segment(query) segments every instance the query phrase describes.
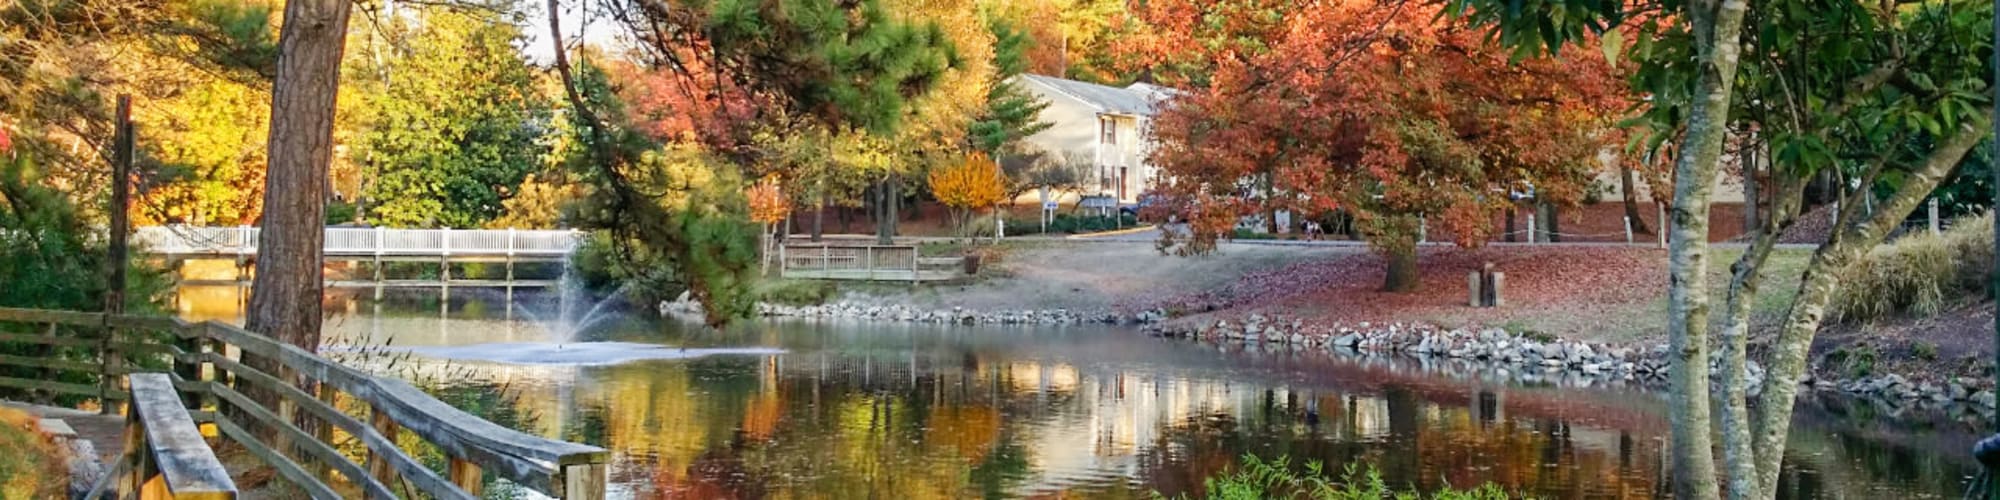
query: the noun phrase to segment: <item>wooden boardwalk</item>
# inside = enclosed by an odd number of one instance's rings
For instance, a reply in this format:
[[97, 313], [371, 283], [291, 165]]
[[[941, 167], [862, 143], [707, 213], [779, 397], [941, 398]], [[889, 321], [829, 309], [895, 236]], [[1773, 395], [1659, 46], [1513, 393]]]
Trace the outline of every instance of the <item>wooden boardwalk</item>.
[[111, 464], [123, 450], [123, 437], [124, 419], [116, 415], [104, 415], [72, 409], [46, 406], [5, 400], [0, 400], [0, 406], [23, 411], [43, 419], [51, 419], [60, 420], [74, 430], [77, 438], [90, 442], [98, 457], [94, 457], [99, 464]]

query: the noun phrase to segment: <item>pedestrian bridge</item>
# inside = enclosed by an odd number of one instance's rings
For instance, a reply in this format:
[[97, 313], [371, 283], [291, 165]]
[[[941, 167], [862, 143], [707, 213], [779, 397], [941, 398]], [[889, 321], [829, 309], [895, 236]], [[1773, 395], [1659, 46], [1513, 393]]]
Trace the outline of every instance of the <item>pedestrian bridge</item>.
[[[557, 260], [568, 254], [576, 247], [582, 233], [574, 230], [519, 230], [391, 229], [387, 228], [327, 227], [324, 231], [324, 254], [329, 257], [355, 258], [359, 257], [398, 260], [413, 258], [463, 260]], [[148, 226], [136, 228], [132, 239], [142, 252], [173, 257], [250, 257], [255, 255], [262, 229], [255, 227]]]
[[[438, 288], [446, 293], [452, 287], [549, 288], [560, 284], [556, 277], [516, 278], [516, 263], [561, 263], [578, 245], [583, 233], [575, 230], [515, 230], [402, 229], [350, 227], [328, 227], [324, 230], [323, 257], [330, 272], [327, 287], [375, 288], [379, 297], [382, 288]], [[176, 284], [249, 286], [252, 280], [262, 228], [173, 226], [136, 227], [132, 239], [137, 252], [157, 256], [167, 265]], [[234, 276], [187, 278], [182, 271], [186, 261], [234, 260]], [[397, 262], [415, 262], [436, 272], [408, 277], [407, 263], [400, 278], [388, 270]], [[472, 275], [466, 265], [475, 263], [493, 263], [505, 273], [481, 277]]]

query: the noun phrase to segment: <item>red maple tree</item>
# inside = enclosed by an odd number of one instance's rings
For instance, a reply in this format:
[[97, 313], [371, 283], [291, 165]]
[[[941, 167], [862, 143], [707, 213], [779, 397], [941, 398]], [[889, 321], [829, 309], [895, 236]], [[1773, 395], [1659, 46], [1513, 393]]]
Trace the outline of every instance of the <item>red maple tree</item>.
[[[1194, 87], [1164, 107], [1154, 128], [1159, 143], [1150, 160], [1171, 180], [1159, 188], [1172, 203], [1158, 208], [1190, 219], [1187, 234], [1165, 233], [1165, 243], [1183, 253], [1208, 253], [1248, 215], [1289, 211], [1313, 217], [1336, 212], [1351, 217], [1358, 233], [1390, 261], [1386, 290], [1408, 290], [1416, 286], [1416, 245], [1425, 227], [1449, 234], [1460, 246], [1480, 246], [1492, 236], [1492, 217], [1522, 194], [1557, 205], [1579, 203], [1600, 166], [1599, 153], [1618, 144], [1612, 124], [1631, 104], [1618, 73], [1594, 52], [1574, 51], [1562, 57], [1517, 60], [1479, 31], [1451, 25], [1434, 6], [1410, 2], [1381, 3], [1373, 0], [1335, 0], [1277, 6], [1263, 0], [1167, 0], [1146, 3], [1137, 17], [1161, 22], [1123, 47], [1164, 71], [1151, 71]], [[1203, 58], [1184, 54], [1188, 46], [1211, 50]], [[1192, 14], [1203, 22], [1182, 21]]]

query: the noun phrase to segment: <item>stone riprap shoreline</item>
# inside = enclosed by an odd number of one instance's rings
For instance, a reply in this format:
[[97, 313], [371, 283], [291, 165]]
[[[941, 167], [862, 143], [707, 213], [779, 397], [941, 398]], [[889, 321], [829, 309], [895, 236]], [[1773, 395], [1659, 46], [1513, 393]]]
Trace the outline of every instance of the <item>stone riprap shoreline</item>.
[[[980, 325], [1060, 325], [1083, 324], [1122, 324], [1134, 322], [1134, 317], [1105, 312], [1072, 311], [1067, 309], [988, 311], [976, 311], [958, 307], [947, 310], [930, 310], [897, 305], [878, 305], [854, 303], [796, 306], [777, 304], [759, 303], [756, 308], [757, 315], [764, 317], [847, 319], [911, 323]], [[660, 304], [662, 314], [695, 314], [701, 312], [700, 304], [688, 301], [671, 301]]]
[[[1595, 381], [1564, 385], [1592, 385], [1609, 382], [1656, 387], [1666, 385], [1668, 347], [1664, 344], [1625, 346], [1534, 337], [1492, 328], [1477, 330], [1439, 328], [1433, 325], [1393, 323], [1379, 324], [1364, 322], [1351, 327], [1340, 325], [1313, 325], [1297, 319], [1270, 318], [1254, 314], [1238, 322], [1222, 320], [1200, 325], [1152, 321], [1143, 325], [1144, 330], [1157, 336], [1218, 344], [1275, 344], [1321, 350], [1340, 355], [1388, 356], [1397, 355], [1424, 360], [1455, 360], [1483, 365], [1498, 374], [1530, 382], [1550, 380]], [[1947, 380], [1917, 382], [1897, 373], [1846, 379], [1819, 379], [1809, 375], [1800, 384], [1811, 390], [1837, 391], [1903, 405], [1938, 406], [1967, 406], [1988, 413], [1996, 407], [1990, 381]], [[1753, 394], [1766, 379], [1763, 368], [1752, 361], [1746, 370]], [[1712, 360], [1711, 366], [1719, 372], [1719, 360]]]
[[[1333, 355], [1413, 358], [1429, 366], [1445, 366], [1476, 372], [1480, 378], [1498, 377], [1529, 383], [1555, 383], [1565, 386], [1623, 385], [1656, 388], [1666, 385], [1668, 347], [1664, 344], [1616, 345], [1565, 340], [1516, 333], [1497, 328], [1478, 329], [1446, 328], [1426, 324], [1370, 323], [1319, 325], [1302, 320], [1253, 314], [1238, 321], [1219, 320], [1201, 325], [1170, 321], [1165, 310], [1154, 309], [1128, 314], [1060, 309], [1038, 310], [979, 311], [963, 308], [933, 310], [897, 305], [850, 303], [798, 306], [765, 303], [757, 306], [759, 316], [777, 318], [834, 319], [935, 324], [991, 325], [1063, 325], [1084, 324], [1135, 325], [1153, 336], [1202, 342], [1228, 348], [1304, 351], [1317, 350]], [[1988, 414], [1995, 408], [1996, 398], [1989, 381], [1915, 381], [1898, 373], [1846, 379], [1820, 379], [1809, 376], [1800, 384], [1811, 390], [1836, 391], [1888, 403], [1893, 406], [1968, 407]], [[700, 304], [685, 300], [661, 303], [662, 314], [699, 314]], [[1764, 370], [1754, 362], [1747, 367], [1753, 392], [1765, 381]]]

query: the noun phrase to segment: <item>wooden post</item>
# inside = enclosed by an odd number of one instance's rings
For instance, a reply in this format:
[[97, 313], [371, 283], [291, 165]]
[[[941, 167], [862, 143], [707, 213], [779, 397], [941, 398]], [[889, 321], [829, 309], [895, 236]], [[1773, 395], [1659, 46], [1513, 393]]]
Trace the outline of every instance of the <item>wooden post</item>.
[[874, 246], [870, 246], [864, 247], [864, 264], [866, 267], [865, 276], [867, 281], [872, 281], [874, 277], [874, 259], [873, 252]]
[[1631, 244], [1634, 240], [1631, 218], [1628, 216], [1623, 217], [1625, 239], [1627, 244]]
[[[183, 352], [174, 357], [172, 363], [174, 373], [182, 380], [189, 382], [197, 382], [201, 380], [201, 354], [202, 347], [197, 337], [185, 334], [192, 332], [176, 331], [173, 344]], [[179, 394], [185, 408], [192, 410], [200, 410], [202, 401], [200, 391], [187, 390]], [[189, 329], [196, 328], [190, 325]]]
[[1492, 272], [1490, 281], [1491, 307], [1501, 307], [1505, 305], [1503, 292], [1504, 288], [1504, 273], [1500, 272]]
[[561, 497], [568, 499], [601, 499], [606, 497], [607, 471], [607, 465], [600, 463], [593, 463], [563, 466], [561, 486], [563, 490]]
[[1468, 273], [1467, 281], [1468, 287], [1468, 307], [1480, 307], [1482, 303], [1481, 273], [1476, 271]]
[[481, 495], [483, 483], [482, 478], [482, 471], [478, 465], [462, 458], [451, 457], [448, 467], [448, 480], [467, 492], [476, 497]]
[[[36, 350], [41, 357], [46, 358], [52, 357], [55, 351], [54, 341], [58, 334], [59, 324], [51, 322], [45, 332], [46, 340], [50, 342], [36, 347]], [[52, 404], [57, 394], [51, 390], [42, 390], [38, 399], [42, 404]], [[55, 369], [43, 366], [40, 370], [42, 380], [56, 380]]]
[[[131, 120], [131, 95], [119, 95], [116, 104], [114, 149], [109, 238], [106, 261], [107, 271], [107, 288], [103, 310], [107, 316], [121, 314], [125, 299], [128, 246], [131, 169], [135, 154], [135, 130]], [[111, 414], [117, 410], [110, 397], [116, 392], [119, 379], [114, 372], [119, 365], [113, 343], [118, 335], [117, 329], [106, 324], [102, 331], [100, 355], [99, 390], [100, 414]]]
[[[374, 430], [381, 435], [390, 443], [396, 443], [399, 427], [387, 412], [376, 406], [370, 405], [370, 423]], [[366, 458], [366, 463], [370, 476], [377, 481], [387, 485], [395, 478], [393, 469], [386, 459], [374, 450], [370, 450]]]
[[822, 242], [821, 277], [823, 279], [830, 276], [830, 246]]
[[1934, 197], [1928, 201], [1928, 226], [1931, 233], [1934, 235], [1941, 233], [1940, 217], [1940, 209], [1938, 199]]
[[911, 260], [911, 266], [912, 278], [911, 282], [913, 285], [921, 282], [920, 267], [920, 246], [910, 246]]
[[1418, 243], [1421, 244], [1427, 243], [1427, 217], [1420, 217], [1419, 221], [1418, 236]]
[[[338, 392], [332, 385], [321, 381], [314, 381], [314, 393], [319, 401], [332, 408], [339, 408], [336, 400]], [[311, 429], [315, 437], [319, 442], [331, 445], [335, 445], [332, 422], [315, 418]], [[334, 484], [339, 476], [338, 472], [331, 463], [315, 460], [320, 463], [318, 471], [321, 482], [328, 484]]]
[[1536, 213], [1532, 212], [1526, 220], [1527, 234], [1527, 242], [1531, 244], [1535, 243], [1537, 235], [1536, 228], [1536, 223], [1537, 217]]
[[1670, 223], [1667, 218], [1664, 204], [1655, 201], [1656, 208], [1658, 215], [1656, 222], [1656, 230], [1658, 238], [1658, 247], [1663, 249], [1667, 247], [1667, 234], [1669, 233]]
[[138, 497], [149, 474], [146, 470], [147, 455], [145, 451], [144, 432], [137, 411], [128, 413], [123, 431], [123, 439], [125, 451], [121, 458], [127, 464], [127, 469], [123, 476], [116, 479], [117, 487], [117, 498], [134, 498]]

